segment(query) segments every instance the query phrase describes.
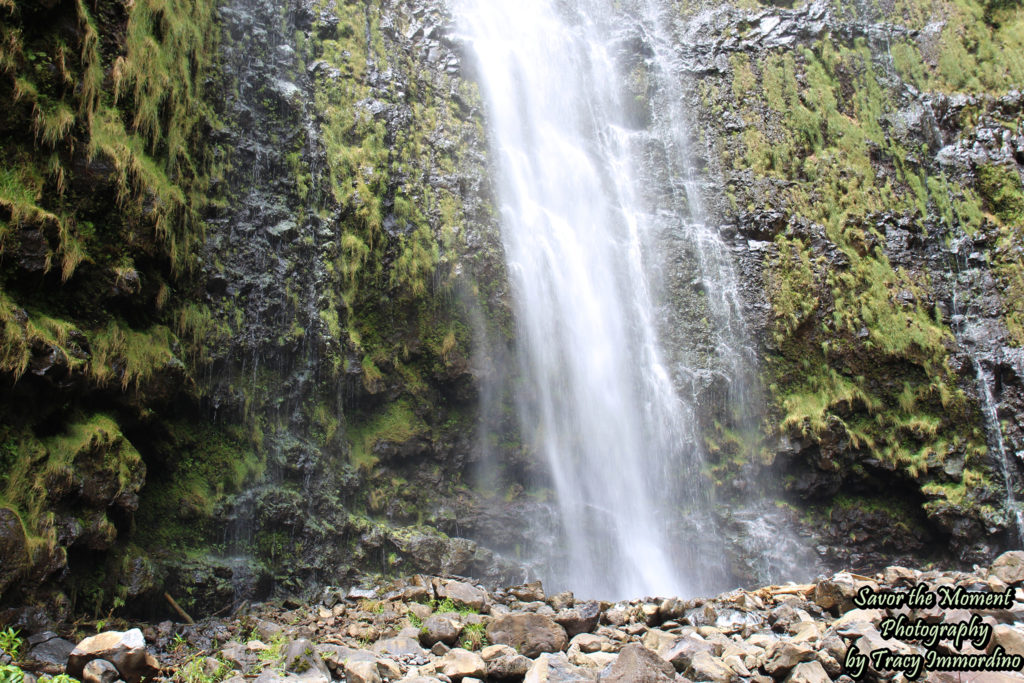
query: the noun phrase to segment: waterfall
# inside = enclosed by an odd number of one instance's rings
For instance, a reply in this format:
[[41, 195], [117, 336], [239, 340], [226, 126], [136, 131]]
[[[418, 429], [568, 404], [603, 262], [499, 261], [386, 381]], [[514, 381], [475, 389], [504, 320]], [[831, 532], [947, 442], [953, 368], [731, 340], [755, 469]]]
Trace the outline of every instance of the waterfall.
[[[686, 242], [695, 250], [718, 351], [732, 359], [719, 365], [728, 383], [741, 384], [739, 305], [729, 257], [720, 239], [707, 227], [686, 147], [687, 133], [675, 90], [665, 86], [675, 75], [669, 41], [661, 36], [658, 14], [649, 3], [631, 7], [605, 0], [558, 2], [551, 0], [452, 0], [463, 40], [477, 61], [495, 159], [503, 241], [515, 293], [522, 381], [517, 396], [523, 435], [547, 464], [556, 497], [558, 526], [543, 576], [549, 587], [572, 588], [577, 594], [610, 598], [690, 594], [725, 576], [718, 554], [700, 546], [713, 532], [695, 417], [696, 402], [676, 389], [701, 370], [667, 360], [657, 341], [665, 310], [658, 308], [658, 250], [668, 241]], [[634, 95], [624, 90], [623, 60], [640, 59], [636, 73], [657, 81], [651, 116], [638, 111]], [[679, 520], [690, 528], [680, 535]]]

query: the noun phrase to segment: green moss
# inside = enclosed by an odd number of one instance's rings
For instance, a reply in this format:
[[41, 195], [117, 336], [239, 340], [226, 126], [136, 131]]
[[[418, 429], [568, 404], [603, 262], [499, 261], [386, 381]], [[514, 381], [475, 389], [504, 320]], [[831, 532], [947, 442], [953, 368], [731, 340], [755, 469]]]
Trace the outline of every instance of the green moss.
[[402, 443], [427, 433], [427, 426], [413, 411], [408, 401], [399, 400], [389, 404], [386, 409], [373, 417], [366, 423], [353, 425], [349, 431], [349, 438], [351, 443], [350, 462], [355, 466], [368, 470], [376, 463], [377, 459], [373, 452], [376, 445], [383, 442]]

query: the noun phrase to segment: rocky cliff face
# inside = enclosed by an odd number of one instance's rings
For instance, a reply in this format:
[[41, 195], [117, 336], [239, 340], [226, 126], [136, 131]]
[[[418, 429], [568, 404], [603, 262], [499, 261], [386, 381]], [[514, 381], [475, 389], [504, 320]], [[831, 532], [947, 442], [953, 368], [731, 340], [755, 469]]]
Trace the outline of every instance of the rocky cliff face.
[[[43, 602], [52, 610], [105, 612], [129, 598], [159, 600], [165, 588], [189, 608], [219, 609], [242, 595], [340, 581], [357, 573], [459, 572], [512, 580], [513, 567], [467, 537], [514, 557], [534, 465], [518, 441], [504, 379], [514, 335], [486, 156], [487, 143], [478, 95], [443, 3], [391, 0], [362, 2], [148, 0], [17, 4], [0, 0], [0, 93], [3, 97], [0, 181], [0, 371], [0, 600]], [[1022, 8], [1013, 2], [901, 2], [878, 6], [677, 4], [672, 32], [693, 128], [690, 149], [710, 217], [734, 252], [749, 335], [759, 360], [763, 423], [753, 430], [709, 373], [695, 385], [724, 527], [739, 536], [752, 519], [733, 505], [777, 476], [776, 504], [756, 517], [799, 525], [829, 563], [857, 568], [928, 559], [978, 561], [1020, 540], [1011, 503], [1024, 499], [1022, 400], [1024, 166]], [[715, 341], [700, 328], [707, 291], [681, 258], [668, 262], [666, 343], [713, 366]], [[653, 85], [640, 34], [621, 45], [642, 126]], [[751, 560], [738, 542], [730, 546], [737, 577], [753, 576]], [[472, 476], [483, 457], [503, 465], [486, 480]]]
[[692, 84], [690, 107], [697, 113], [697, 159], [742, 273], [748, 322], [758, 342], [763, 386], [770, 401], [761, 459], [736, 457], [744, 450], [723, 430], [710, 438], [721, 488], [743, 494], [767, 467], [782, 477], [784, 505], [797, 506], [808, 538], [825, 547], [828, 561], [851, 566], [877, 565], [883, 556], [928, 556], [974, 562], [1021, 538], [1010, 499], [1020, 499], [1020, 284], [1022, 121], [1020, 42], [1021, 9], [1017, 3], [896, 3], [875, 7], [817, 2], [792, 7], [744, 6], [685, 9], [676, 27], [682, 78]]

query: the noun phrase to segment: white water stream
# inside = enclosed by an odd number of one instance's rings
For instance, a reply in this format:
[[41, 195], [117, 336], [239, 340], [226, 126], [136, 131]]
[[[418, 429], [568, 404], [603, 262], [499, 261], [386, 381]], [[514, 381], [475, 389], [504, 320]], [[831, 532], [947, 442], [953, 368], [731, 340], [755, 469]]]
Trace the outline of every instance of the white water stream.
[[[517, 398], [524, 435], [548, 464], [557, 499], [560, 533], [542, 575], [548, 585], [570, 587], [579, 595], [609, 598], [690, 594], [703, 583], [698, 566], [718, 575], [721, 560], [676, 542], [668, 530], [686, 515], [707, 531], [707, 496], [700, 479], [701, 452], [694, 434], [693, 402], [681, 400], [658, 343], [657, 283], [649, 280], [656, 231], [681, 231], [698, 250], [712, 316], [724, 341], [735, 341], [729, 331], [737, 312], [734, 277], [718, 236], [707, 230], [685, 151], [685, 133], [672, 89], [658, 88], [664, 107], [655, 102], [652, 118], [638, 125], [619, 61], [623, 35], [642, 35], [651, 53], [645, 68], [655, 79], [674, 74], [651, 2], [628, 7], [610, 0], [452, 0], [462, 37], [476, 57], [497, 170], [504, 248], [515, 291], [523, 382]], [[643, 153], [653, 142], [665, 151], [664, 187], [651, 191]]]

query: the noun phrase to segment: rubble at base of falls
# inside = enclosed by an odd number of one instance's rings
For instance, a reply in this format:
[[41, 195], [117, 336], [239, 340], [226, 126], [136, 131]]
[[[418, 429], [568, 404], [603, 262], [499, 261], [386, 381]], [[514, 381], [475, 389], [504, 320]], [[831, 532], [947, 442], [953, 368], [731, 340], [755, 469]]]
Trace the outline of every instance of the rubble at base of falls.
[[[970, 572], [923, 571], [893, 566], [871, 577], [844, 572], [810, 583], [734, 590], [709, 599], [645, 599], [614, 603], [576, 599], [570, 592], [546, 596], [540, 581], [491, 592], [462, 578], [418, 575], [369, 588], [328, 588], [312, 603], [294, 600], [241, 607], [231, 619], [211, 618], [189, 625], [166, 621], [120, 632], [107, 632], [73, 643], [18, 618], [28, 611], [7, 610], [0, 617], [26, 628], [18, 662], [28, 683], [37, 675], [68, 673], [90, 683], [135, 682], [142, 677], [204, 683], [227, 681], [330, 683], [482, 681], [657, 683], [663, 681], [740, 681], [810, 683], [859, 680], [992, 681], [1024, 680], [1021, 671], [958, 672], [900, 669], [896, 663], [924, 662], [928, 656], [995, 655], [1024, 658], [1024, 552], [1012, 551]], [[933, 643], [903, 630], [904, 641], [889, 637], [896, 622], [936, 630], [936, 624], [971, 632], [960, 644], [943, 631]], [[866, 658], [862, 671], [853, 671], [857, 655], [880, 650], [890, 652], [889, 670]], [[863, 601], [867, 595], [903, 594], [902, 605], [876, 609]], [[945, 601], [952, 595], [987, 597], [989, 607], [956, 607]], [[910, 595], [941, 598], [911, 603]], [[12, 657], [0, 654], [0, 665], [9, 664]]]

